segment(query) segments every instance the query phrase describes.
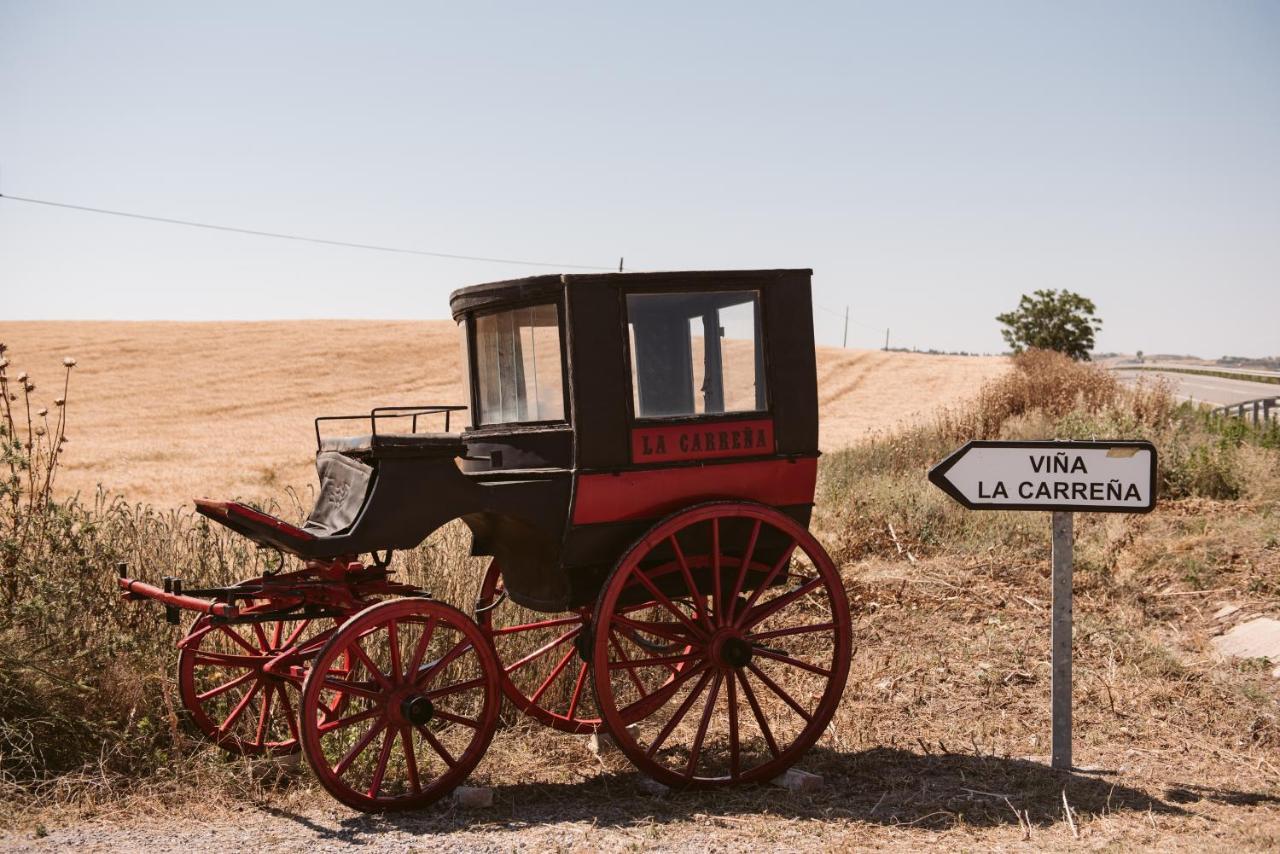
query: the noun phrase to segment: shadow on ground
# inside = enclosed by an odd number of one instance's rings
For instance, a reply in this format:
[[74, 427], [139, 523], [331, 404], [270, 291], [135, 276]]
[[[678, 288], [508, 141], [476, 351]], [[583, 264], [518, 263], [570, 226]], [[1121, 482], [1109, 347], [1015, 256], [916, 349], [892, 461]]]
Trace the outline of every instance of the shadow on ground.
[[352, 815], [329, 823], [269, 807], [267, 811], [305, 826], [319, 837], [351, 840], [362, 835], [392, 829], [419, 834], [475, 829], [500, 830], [569, 822], [589, 822], [600, 828], [651, 826], [701, 817], [771, 816], [809, 820], [839, 820], [945, 832], [962, 823], [971, 827], [1021, 826], [1045, 827], [1064, 821], [1063, 791], [1075, 817], [1127, 812], [1185, 815], [1182, 804], [1204, 799], [1240, 806], [1280, 802], [1271, 795], [1187, 786], [1172, 787], [1163, 798], [1113, 781], [1109, 772], [1066, 774], [1034, 761], [958, 754], [921, 754], [898, 749], [882, 748], [850, 755], [816, 748], [807, 753], [802, 766], [825, 776], [825, 786], [811, 793], [795, 793], [770, 785], [652, 794], [642, 789], [639, 773], [607, 774], [577, 783], [526, 783], [495, 787], [492, 809], [463, 811], [448, 800], [416, 812], [385, 815]]

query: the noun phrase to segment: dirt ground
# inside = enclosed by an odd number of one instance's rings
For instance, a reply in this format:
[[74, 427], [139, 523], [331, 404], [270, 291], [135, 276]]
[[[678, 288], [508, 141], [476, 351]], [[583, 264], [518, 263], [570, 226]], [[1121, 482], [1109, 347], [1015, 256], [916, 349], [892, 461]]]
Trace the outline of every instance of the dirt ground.
[[[451, 321], [291, 321], [247, 323], [83, 322], [0, 322], [0, 340], [9, 346], [12, 374], [27, 370], [37, 385], [34, 399], [47, 408], [62, 391], [62, 357], [76, 357], [68, 399], [69, 437], [59, 482], [60, 492], [91, 495], [99, 483], [134, 500], [166, 507], [189, 505], [191, 497], [281, 498], [287, 486], [303, 491], [314, 483], [314, 419], [317, 415], [366, 413], [375, 405], [464, 403], [459, 332]], [[821, 348], [818, 352], [822, 447], [829, 451], [972, 395], [981, 383], [1007, 369], [1004, 358], [945, 356]]]

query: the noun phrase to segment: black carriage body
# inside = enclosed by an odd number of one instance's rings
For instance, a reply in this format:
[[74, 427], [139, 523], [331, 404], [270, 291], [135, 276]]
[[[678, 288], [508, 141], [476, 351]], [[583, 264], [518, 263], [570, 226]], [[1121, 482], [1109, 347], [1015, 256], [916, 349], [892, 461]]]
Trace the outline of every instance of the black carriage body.
[[[474, 553], [494, 556], [501, 562], [508, 592], [519, 604], [547, 612], [588, 604], [621, 554], [664, 515], [702, 501], [733, 498], [753, 500], [779, 508], [807, 526], [812, 504], [818, 452], [817, 390], [809, 269], [545, 276], [480, 285], [454, 292], [450, 301], [454, 317], [467, 328], [472, 427], [464, 433], [469, 458], [462, 463], [467, 478], [485, 487], [494, 500], [464, 519], [475, 534]], [[477, 334], [486, 317], [537, 306], [554, 306], [562, 331], [561, 367], [566, 397], [564, 418], [555, 422], [485, 423], [484, 334]], [[724, 358], [722, 335], [745, 330], [707, 329], [715, 307], [734, 301], [752, 309], [751, 336], [723, 342], [752, 345], [742, 354], [757, 378], [739, 406], [731, 406], [705, 382]], [[683, 334], [658, 317], [645, 324], [646, 302], [673, 307], [668, 316], [708, 334]], [[678, 349], [691, 340], [702, 345], [702, 358]], [[729, 529], [724, 537], [746, 536]]]
[[[374, 436], [320, 441], [321, 494], [311, 520], [300, 530], [222, 512], [220, 521], [269, 545], [316, 558], [413, 547], [446, 522], [461, 518], [473, 533], [473, 555], [493, 555], [501, 564], [507, 593], [520, 605], [548, 613], [590, 604], [609, 571], [626, 549], [663, 517], [681, 508], [716, 499], [750, 500], [778, 508], [807, 527], [813, 499], [818, 451], [817, 389], [809, 270], [544, 275], [467, 287], [450, 296], [451, 311], [465, 333], [470, 389], [469, 428], [456, 434], [378, 435], [378, 418], [372, 418]], [[762, 541], [756, 553], [764, 560], [782, 549]], [[744, 540], [748, 533], [728, 525], [720, 537]]]

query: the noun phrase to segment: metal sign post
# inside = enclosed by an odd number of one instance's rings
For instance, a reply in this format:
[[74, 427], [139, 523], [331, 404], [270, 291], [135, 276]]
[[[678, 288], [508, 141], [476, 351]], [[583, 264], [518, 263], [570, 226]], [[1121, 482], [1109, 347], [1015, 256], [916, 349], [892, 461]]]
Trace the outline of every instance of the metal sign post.
[[1051, 707], [1052, 729], [1051, 763], [1054, 768], [1068, 769], [1072, 768], [1072, 649], [1073, 627], [1072, 585], [1073, 565], [1073, 529], [1074, 513], [1057, 511], [1052, 513], [1052, 613], [1051, 636]]
[[929, 480], [969, 509], [1051, 510], [1052, 520], [1051, 726], [1052, 730], [1051, 764], [1055, 769], [1072, 769], [1072, 623], [1073, 524], [1075, 511], [1145, 513], [1155, 507], [1156, 449], [1146, 441], [1033, 441], [1027, 442], [971, 441], [930, 470]]

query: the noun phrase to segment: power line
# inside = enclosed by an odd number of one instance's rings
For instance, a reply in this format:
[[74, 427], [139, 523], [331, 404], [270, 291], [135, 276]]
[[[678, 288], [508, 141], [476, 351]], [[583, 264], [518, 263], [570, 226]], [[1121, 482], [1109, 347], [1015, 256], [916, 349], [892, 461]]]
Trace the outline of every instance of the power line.
[[4, 194], [0, 194], [0, 198], [19, 202], [134, 219], [264, 237], [350, 248], [393, 253], [426, 256], [446, 259], [515, 265], [603, 271], [613, 271], [615, 267], [607, 266], [568, 264], [459, 254], [326, 239], [300, 235], [274, 232], [120, 211]]

